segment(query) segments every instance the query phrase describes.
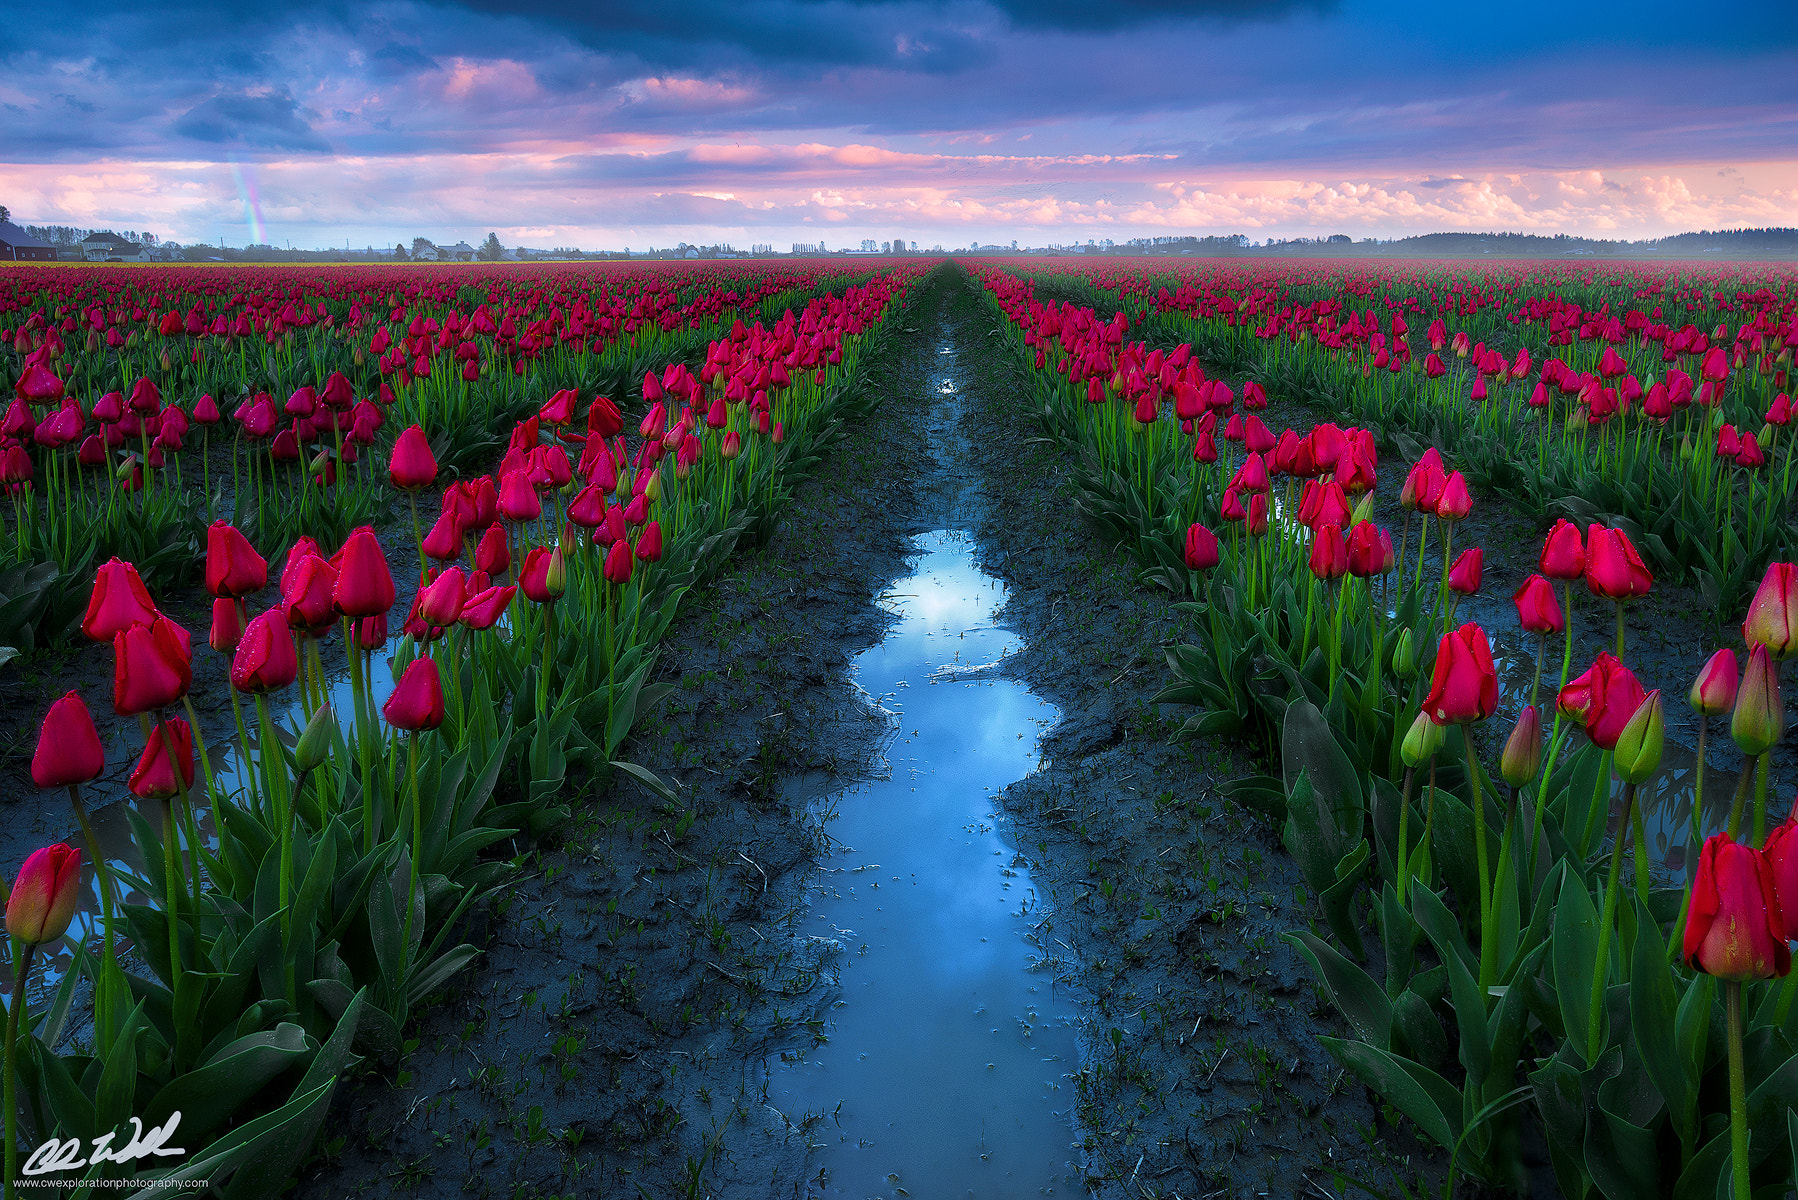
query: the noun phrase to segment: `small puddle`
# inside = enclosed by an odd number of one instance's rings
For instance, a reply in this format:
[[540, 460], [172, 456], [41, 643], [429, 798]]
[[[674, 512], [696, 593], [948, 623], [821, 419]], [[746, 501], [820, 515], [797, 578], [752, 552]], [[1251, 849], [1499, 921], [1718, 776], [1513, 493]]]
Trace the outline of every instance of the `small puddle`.
[[915, 573], [895, 584], [886, 601], [900, 618], [881, 643], [857, 657], [856, 679], [898, 722], [888, 777], [841, 793], [828, 829], [843, 850], [825, 860], [806, 931], [841, 943], [842, 1000], [828, 1016], [827, 1040], [798, 1054], [769, 1081], [778, 1106], [805, 1133], [822, 1166], [813, 1195], [859, 1199], [894, 1196], [991, 1200], [1081, 1193], [1071, 1113], [1078, 1067], [1072, 998], [1055, 994], [1052, 948], [1039, 943], [1040, 901], [1024, 857], [998, 827], [998, 792], [1035, 769], [1037, 736], [1059, 717], [1055, 708], [991, 669], [1019, 640], [991, 622], [1006, 596], [1002, 584], [978, 570], [967, 535], [941, 531], [918, 537]]

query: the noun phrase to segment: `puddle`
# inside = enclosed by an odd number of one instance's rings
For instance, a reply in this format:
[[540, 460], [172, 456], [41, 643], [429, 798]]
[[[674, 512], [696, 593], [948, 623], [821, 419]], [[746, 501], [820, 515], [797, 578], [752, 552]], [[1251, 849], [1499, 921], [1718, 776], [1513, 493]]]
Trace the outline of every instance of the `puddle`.
[[1055, 708], [989, 668], [1019, 642], [991, 621], [1006, 596], [1001, 584], [974, 566], [972, 541], [962, 533], [938, 532], [918, 537], [915, 574], [896, 583], [886, 599], [900, 621], [855, 663], [856, 679], [898, 722], [887, 778], [843, 792], [827, 829], [843, 849], [825, 860], [805, 932], [839, 942], [843, 1000], [827, 1015], [826, 1041], [788, 1054], [769, 1082], [776, 1104], [805, 1133], [822, 1167], [813, 1193], [829, 1197], [905, 1196], [989, 1200], [1081, 1193], [1071, 1114], [1077, 1058], [1074, 1005], [1041, 965], [1055, 947], [1036, 944], [1040, 902], [1022, 854], [997, 827], [998, 792], [1035, 768], [1037, 737], [1059, 717]]

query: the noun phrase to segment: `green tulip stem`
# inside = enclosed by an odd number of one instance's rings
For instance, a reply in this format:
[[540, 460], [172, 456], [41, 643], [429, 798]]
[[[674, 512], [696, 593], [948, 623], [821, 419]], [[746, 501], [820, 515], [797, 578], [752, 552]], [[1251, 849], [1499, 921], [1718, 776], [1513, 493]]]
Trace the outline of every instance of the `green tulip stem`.
[[1627, 825], [1633, 808], [1637, 785], [1626, 782], [1624, 792], [1624, 819], [1613, 842], [1613, 850], [1607, 880], [1604, 908], [1600, 926], [1589, 1009], [1587, 1062], [1596, 1062], [1601, 1048], [1603, 1009], [1609, 975], [1609, 954], [1619, 896], [1622, 853]]
[[1409, 807], [1415, 774], [1415, 767], [1407, 767], [1404, 776], [1399, 817], [1397, 856], [1397, 899], [1402, 908], [1405, 902], [1409, 875], [1408, 865], [1408, 827]]
[[1739, 827], [1749, 787], [1753, 777], [1753, 770], [1745, 764], [1744, 769], [1739, 777], [1728, 823], [1725, 830], [1733, 837]]
[[1529, 696], [1528, 707], [1535, 707], [1537, 703], [1543, 663], [1546, 652], [1546, 631], [1538, 634], [1538, 646], [1535, 658], [1535, 667]]
[[1615, 604], [1616, 609], [1615, 654], [1617, 658], [1622, 659], [1625, 645], [1625, 609], [1623, 600], [1618, 600]]
[[1751, 1200], [1749, 1173], [1749, 1132], [1747, 1112], [1743, 1047], [1742, 983], [1728, 980], [1725, 984], [1727, 1024], [1731, 1129], [1731, 1166], [1733, 1178], [1733, 1193], [1736, 1200]]
[[1755, 819], [1753, 845], [1759, 847], [1764, 845], [1767, 801], [1769, 789], [1770, 749], [1759, 754], [1756, 766]]
[[421, 801], [417, 765], [419, 732], [415, 730], [408, 737], [408, 762], [407, 767], [411, 804], [412, 828], [412, 847], [409, 881], [402, 944], [409, 961], [416, 895], [420, 873], [420, 855], [422, 851]]
[[1437, 602], [1437, 611], [1443, 621], [1442, 632], [1445, 636], [1449, 632], [1448, 623], [1449, 612], [1448, 599], [1448, 575], [1451, 563], [1449, 558], [1452, 552], [1454, 523], [1443, 522], [1442, 572], [1440, 577]]
[[407, 493], [420, 568], [420, 586], [424, 584], [426, 577], [426, 559], [422, 544], [422, 530], [418, 514], [415, 491], [408, 490]]
[[[1709, 715], [1700, 712], [1693, 798], [1691, 808], [1691, 826], [1686, 847], [1684, 864], [1688, 871], [1695, 871], [1694, 862], [1702, 844], [1702, 807]], [[1689, 912], [1693, 890], [1688, 886], [1684, 890], [1680, 912], [1672, 927], [1668, 945], [1669, 961], [1675, 961], [1683, 941], [1683, 931]]]
[[115, 957], [113, 935], [117, 899], [116, 884], [81, 797], [79, 784], [69, 784], [68, 789], [70, 802], [100, 882], [102, 917], [102, 975], [96, 983], [94, 1003], [95, 1009], [96, 1040], [103, 1050], [114, 1028], [111, 1022], [111, 986], [114, 976]]
[[1530, 840], [1527, 855], [1527, 875], [1530, 888], [1534, 888], [1536, 872], [1536, 852], [1540, 841], [1544, 810], [1547, 806], [1547, 794], [1551, 777], [1564, 741], [1562, 714], [1558, 708], [1551, 729], [1549, 752], [1540, 777]]
[[1480, 983], [1483, 995], [1491, 983], [1491, 973], [1496, 954], [1496, 945], [1492, 937], [1492, 883], [1489, 873], [1483, 791], [1470, 731], [1464, 725], [1462, 731], [1467, 760], [1469, 788], [1471, 792], [1474, 834], [1479, 882], [1479, 907], [1481, 928]]
[[16, 1068], [16, 1053], [21, 1015], [25, 1006], [25, 982], [37, 945], [29, 943], [22, 944], [14, 939], [13, 946], [16, 966], [14, 983], [6, 1019], [6, 1042], [4, 1050], [5, 1160], [5, 1196], [10, 1200], [14, 1197], [17, 1174], [17, 1135], [16, 1128], [18, 1109], [15, 1092]]
[[1315, 596], [1317, 588], [1317, 575], [1311, 574], [1308, 582], [1306, 605], [1303, 621], [1303, 631], [1301, 643], [1301, 651], [1298, 662], [1301, 670], [1309, 654], [1312, 630], [1312, 618], [1315, 606]]

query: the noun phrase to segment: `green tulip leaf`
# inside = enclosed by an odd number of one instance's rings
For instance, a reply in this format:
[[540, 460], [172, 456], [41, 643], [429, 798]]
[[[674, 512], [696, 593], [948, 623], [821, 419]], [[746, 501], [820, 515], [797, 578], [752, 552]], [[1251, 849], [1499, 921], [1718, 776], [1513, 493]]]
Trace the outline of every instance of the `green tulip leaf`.
[[1561, 886], [1556, 907], [1551, 957], [1556, 990], [1566, 1035], [1575, 1049], [1585, 1058], [1590, 1044], [1590, 1008], [1598, 934], [1599, 915], [1582, 879], [1571, 875]]
[[1386, 1051], [1366, 1043], [1320, 1036], [1320, 1041], [1329, 1052], [1445, 1149], [1453, 1150], [1458, 1143], [1461, 1130], [1462, 1097], [1459, 1091], [1439, 1075], [1420, 1064], [1408, 1062]]

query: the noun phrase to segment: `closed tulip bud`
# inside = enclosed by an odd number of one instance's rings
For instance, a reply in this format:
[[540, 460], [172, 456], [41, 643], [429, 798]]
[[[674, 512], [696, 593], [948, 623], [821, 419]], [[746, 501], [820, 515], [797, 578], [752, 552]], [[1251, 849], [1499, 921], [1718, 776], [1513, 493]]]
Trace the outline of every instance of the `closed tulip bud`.
[[238, 600], [219, 598], [214, 600], [208, 641], [212, 648], [222, 654], [231, 654], [236, 650], [244, 631], [244, 622]]
[[1497, 680], [1487, 635], [1480, 625], [1469, 623], [1444, 636], [1439, 645], [1430, 691], [1423, 709], [1437, 724], [1463, 724], [1486, 719], [1496, 710]]
[[608, 582], [621, 585], [629, 582], [633, 570], [634, 558], [632, 548], [628, 537], [621, 536], [612, 542], [605, 559], [603, 570], [604, 576]]
[[1541, 634], [1560, 633], [1564, 628], [1564, 616], [1552, 585], [1540, 575], [1530, 575], [1512, 596], [1522, 627], [1527, 631]]
[[1630, 539], [1621, 530], [1593, 524], [1588, 528], [1586, 575], [1588, 588], [1594, 595], [1613, 600], [1622, 600], [1646, 595], [1652, 587], [1653, 578]]
[[1534, 780], [1539, 770], [1542, 757], [1541, 719], [1538, 708], [1531, 704], [1522, 711], [1504, 748], [1500, 764], [1502, 777], [1514, 788], [1522, 788]]
[[1446, 738], [1446, 733], [1443, 727], [1430, 719], [1428, 713], [1420, 711], [1402, 742], [1400, 751], [1401, 759], [1407, 767], [1417, 767], [1429, 761], [1441, 748]]
[[1798, 809], [1794, 809], [1783, 822], [1768, 833], [1762, 853], [1771, 874], [1778, 906], [1784, 928], [1789, 931], [1798, 923]]
[[[129, 778], [128, 787], [135, 796], [147, 799], [169, 799], [192, 785], [195, 771], [192, 733], [188, 723], [180, 718], [172, 718], [153, 727], [143, 752]], [[174, 749], [174, 760], [170, 759], [168, 751], [171, 742]]]
[[383, 707], [384, 718], [393, 728], [416, 732], [437, 729], [445, 718], [445, 703], [437, 661], [429, 657], [420, 657], [410, 663]]
[[327, 762], [336, 734], [336, 724], [331, 706], [325, 703], [316, 710], [297, 742], [295, 748], [296, 765], [299, 772], [304, 773], [317, 769]]
[[551, 561], [559, 551], [552, 552], [549, 548], [539, 546], [531, 549], [527, 554], [520, 573], [519, 584], [526, 598], [537, 604], [552, 603], [563, 593], [559, 590], [553, 591], [549, 586], [548, 575]]
[[470, 597], [465, 602], [459, 619], [467, 628], [477, 631], [490, 629], [505, 612], [517, 590], [515, 584], [498, 587], [490, 587]]
[[1757, 644], [1752, 648], [1738, 689], [1730, 732], [1743, 754], [1752, 757], [1770, 750], [1783, 735], [1784, 715], [1776, 670], [1765, 645]]
[[1481, 548], [1475, 547], [1464, 551], [1451, 566], [1447, 581], [1449, 588], [1463, 595], [1474, 595], [1480, 590], [1483, 574], [1483, 552]]
[[[456, 561], [462, 554], [463, 525], [456, 511], [446, 511], [441, 513], [423, 539], [421, 547], [425, 555], [435, 561], [447, 563]], [[490, 533], [502, 531], [498, 525], [489, 528]]]
[[1469, 514], [1472, 502], [1470, 493], [1464, 477], [1458, 470], [1449, 474], [1445, 480], [1441, 495], [1436, 504], [1435, 513], [1440, 520], [1447, 522], [1459, 521]]
[[1417, 664], [1414, 637], [1411, 628], [1407, 627], [1402, 630], [1394, 647], [1391, 664], [1394, 674], [1399, 678], [1409, 680], [1417, 674]]
[[1703, 716], [1715, 716], [1730, 711], [1736, 700], [1738, 685], [1738, 664], [1733, 650], [1723, 648], [1714, 653], [1701, 670], [1689, 693], [1689, 705]]
[[335, 623], [336, 615], [333, 598], [337, 573], [327, 560], [315, 554], [300, 561], [290, 575], [284, 575], [281, 589], [288, 622], [292, 628], [304, 630], [311, 636], [321, 636]]
[[90, 782], [100, 776], [105, 766], [104, 751], [90, 713], [78, 692], [71, 690], [52, 704], [42, 723], [31, 766], [33, 782], [40, 788], [64, 787]]
[[1569, 581], [1581, 578], [1586, 573], [1586, 550], [1578, 527], [1565, 519], [1559, 519], [1545, 540], [1538, 564], [1541, 574], [1550, 579]]
[[208, 528], [205, 580], [208, 591], [215, 597], [238, 597], [258, 591], [267, 584], [267, 563], [254, 549], [241, 532], [221, 519]]
[[466, 578], [461, 568], [457, 566], [446, 569], [417, 594], [417, 612], [428, 625], [447, 628], [458, 620], [466, 597]]
[[351, 639], [356, 646], [362, 650], [372, 653], [382, 648], [386, 643], [388, 636], [388, 618], [386, 613], [381, 613], [359, 619], [351, 624]]
[[1190, 570], [1207, 570], [1217, 565], [1220, 555], [1219, 544], [1214, 534], [1202, 524], [1194, 523], [1188, 529], [1185, 541], [1184, 560]]
[[738, 457], [741, 451], [741, 437], [739, 432], [734, 429], [725, 434], [720, 451], [721, 457], [726, 460], [733, 460]]
[[639, 562], [650, 563], [659, 562], [663, 554], [663, 539], [659, 521], [651, 520], [644, 526], [637, 540], [635, 555]]
[[165, 617], [158, 616], [151, 626], [134, 626], [115, 635], [114, 708], [119, 715], [130, 716], [163, 708], [184, 696], [191, 684], [191, 640], [184, 630]]
[[357, 618], [388, 612], [395, 600], [395, 587], [381, 546], [371, 527], [363, 526], [352, 532], [343, 547], [338, 560], [338, 571], [333, 590], [333, 605], [341, 615]]
[[156, 619], [157, 612], [134, 566], [115, 557], [98, 568], [88, 607], [82, 623], [82, 631], [90, 640], [112, 642], [117, 634], [133, 626], [147, 626]]
[[1621, 731], [1614, 749], [1614, 762], [1617, 775], [1626, 782], [1639, 785], [1651, 778], [1660, 765], [1664, 742], [1664, 712], [1661, 694], [1658, 689], [1648, 693]]
[[1798, 563], [1774, 562], [1769, 564], [1750, 605], [1742, 627], [1744, 640], [1750, 645], [1763, 644], [1776, 661], [1785, 659], [1798, 650]]
[[22, 865], [6, 902], [6, 927], [11, 936], [28, 945], [37, 945], [61, 938], [71, 922], [80, 894], [81, 852], [61, 843], [34, 851]]
[[1703, 845], [1692, 893], [1682, 949], [1686, 966], [1731, 983], [1785, 976], [1790, 971], [1790, 955], [1785, 927], [1770, 865], [1759, 850], [1736, 843], [1727, 832], [1710, 836]]
[[287, 615], [281, 608], [273, 608], [251, 619], [235, 652], [231, 668], [231, 681], [236, 690], [252, 693], [264, 693], [282, 688], [294, 682], [298, 675], [299, 661]]
[[414, 425], [401, 432], [396, 440], [390, 460], [389, 474], [393, 486], [402, 490], [417, 490], [430, 486], [437, 477], [437, 465], [422, 427]]
[[1315, 531], [1309, 562], [1310, 569], [1314, 576], [1326, 582], [1340, 578], [1348, 569], [1348, 554], [1341, 527], [1335, 524], [1323, 524]]

